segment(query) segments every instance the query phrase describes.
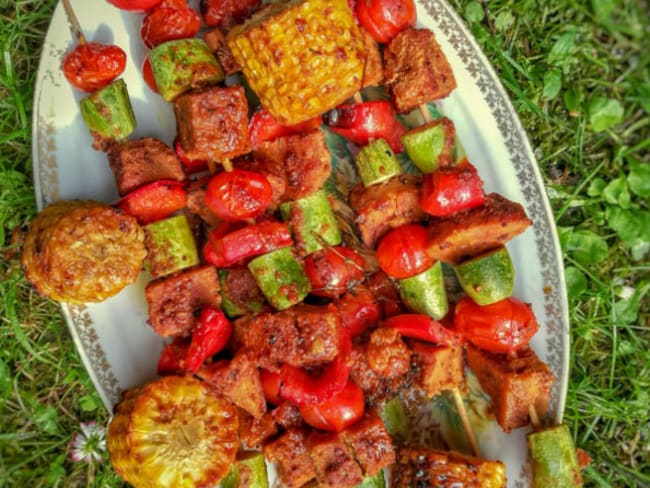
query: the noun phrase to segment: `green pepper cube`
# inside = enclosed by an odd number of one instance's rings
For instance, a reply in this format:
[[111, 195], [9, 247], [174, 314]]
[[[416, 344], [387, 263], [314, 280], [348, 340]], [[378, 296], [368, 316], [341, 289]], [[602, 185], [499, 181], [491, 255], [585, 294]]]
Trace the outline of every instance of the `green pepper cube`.
[[427, 315], [436, 320], [443, 318], [447, 314], [448, 308], [448, 304], [441, 262], [438, 261], [428, 269], [414, 276], [399, 280], [400, 295], [404, 304], [413, 311]]
[[340, 244], [342, 240], [336, 217], [332, 209], [326, 191], [321, 190], [309, 196], [290, 202], [283, 203], [280, 207], [282, 219], [288, 222], [296, 243], [296, 248], [301, 256], [306, 256], [321, 249], [326, 245], [333, 246]]
[[502, 246], [497, 249], [463, 262], [453, 267], [464, 291], [479, 305], [488, 305], [510, 297], [513, 293], [515, 276], [512, 260], [506, 247]]
[[410, 438], [410, 431], [404, 406], [400, 398], [397, 396], [387, 402], [380, 413], [380, 416], [388, 432], [393, 440], [398, 443], [402, 443], [408, 441]]
[[383, 139], [377, 139], [360, 150], [356, 158], [357, 168], [362, 181], [365, 187], [380, 183], [400, 174], [401, 174], [401, 168], [389, 144]]
[[574, 444], [568, 427], [562, 424], [527, 434], [527, 441], [532, 462], [534, 475], [533, 488], [561, 487], [574, 488], [583, 486], [581, 473]]
[[262, 311], [265, 305], [265, 299], [249, 270], [245, 268], [240, 269], [235, 268], [231, 269], [219, 269], [218, 272], [220, 284], [220, 291], [222, 299], [221, 307], [225, 314], [230, 318], [238, 317], [250, 313], [258, 313]]
[[251, 260], [248, 264], [248, 268], [253, 275], [258, 286], [270, 304], [278, 310], [283, 310], [302, 301], [311, 290], [311, 284], [305, 273], [303, 266], [294, 255], [292, 247], [284, 247]]
[[447, 118], [441, 118], [433, 121], [422, 126], [412, 129], [402, 136], [402, 140], [405, 150], [409, 157], [422, 173], [426, 174], [434, 171], [440, 166], [451, 165], [453, 149], [455, 138], [455, 128], [452, 121]]
[[122, 79], [118, 79], [107, 86], [95, 92], [80, 101], [80, 109], [82, 117], [91, 133], [95, 139], [113, 142], [123, 140], [135, 130], [137, 124], [130, 100], [126, 83]]
[[195, 241], [189, 224], [185, 215], [177, 215], [149, 224], [144, 227], [146, 237], [145, 242], [147, 250], [147, 256], [146, 263], [152, 276], [156, 278], [199, 264], [199, 259]]
[[384, 475], [383, 470], [381, 470], [373, 476], [365, 478], [356, 488], [386, 488], [386, 483]]
[[268, 477], [264, 457], [261, 453], [241, 460], [237, 461], [232, 467], [229, 473], [220, 484], [221, 488], [268, 488]]
[[197, 86], [219, 83], [224, 80], [225, 76], [215, 57], [205, 42], [201, 39], [192, 38], [168, 41], [155, 47], [149, 54], [153, 74], [159, 91], [164, 100], [171, 101], [179, 95]]

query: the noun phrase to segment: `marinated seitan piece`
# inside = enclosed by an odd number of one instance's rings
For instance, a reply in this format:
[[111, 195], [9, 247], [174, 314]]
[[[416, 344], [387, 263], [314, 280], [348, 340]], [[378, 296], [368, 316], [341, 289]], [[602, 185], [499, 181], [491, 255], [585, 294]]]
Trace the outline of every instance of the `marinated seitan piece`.
[[366, 29], [360, 29], [366, 50], [366, 60], [364, 68], [362, 85], [364, 88], [370, 86], [377, 86], [384, 80], [383, 62], [380, 50], [378, 44]]
[[383, 235], [391, 229], [407, 224], [419, 222], [425, 218], [425, 214], [418, 204], [419, 194], [420, 178], [412, 175], [401, 175], [392, 178], [383, 183], [366, 187], [361, 184], [355, 185], [350, 194], [350, 205], [357, 215], [356, 220], [363, 241], [368, 247], [373, 247]]
[[384, 51], [384, 72], [385, 80], [390, 89], [398, 113], [407, 113], [417, 108], [421, 105], [444, 98], [450, 94], [456, 87], [456, 81], [452, 70], [441, 48], [437, 42], [433, 33], [427, 29], [417, 29], [409, 27], [396, 35]]
[[181, 164], [176, 155], [175, 151], [160, 140], [153, 138], [144, 138], [112, 145], [108, 151], [107, 155], [111, 169], [114, 174], [119, 194], [123, 196], [143, 185], [162, 179], [168, 179], [182, 182], [186, 177]]
[[281, 427], [286, 430], [303, 427], [304, 423], [299, 408], [295, 404], [288, 402], [283, 402], [269, 413], [275, 422]]
[[458, 388], [464, 389], [464, 372], [463, 349], [460, 345], [437, 346], [414, 340], [408, 343], [413, 354], [417, 372], [415, 381], [418, 386], [431, 398], [447, 390]]
[[239, 438], [245, 449], [252, 450], [259, 450], [265, 442], [277, 433], [277, 425], [273, 417], [268, 412], [258, 418], [253, 417], [244, 410], [239, 409]]
[[223, 87], [215, 86], [192, 91], [179, 96], [174, 100], [174, 108], [177, 124], [179, 142], [187, 158], [193, 160], [201, 160], [219, 162], [250, 152], [251, 148], [248, 127], [248, 107], [244, 89], [240, 86]]
[[273, 441], [263, 446], [263, 452], [266, 458], [278, 464], [278, 475], [282, 484], [288, 488], [299, 488], [316, 477], [316, 471], [310, 456], [307, 451], [305, 431], [298, 429], [289, 429], [288, 431]]
[[263, 142], [255, 149], [254, 158], [264, 161], [268, 160], [281, 164], [284, 169], [285, 183], [285, 192], [282, 199], [284, 201], [296, 200], [311, 195], [320, 189], [331, 173], [331, 158], [323, 133], [319, 128], [306, 133], [281, 137], [269, 142]]
[[119, 210], [99, 202], [77, 200], [57, 203], [47, 207], [32, 221], [23, 245], [22, 264], [26, 277], [39, 293], [56, 301], [72, 303], [97, 302], [116, 294], [126, 286], [135, 282], [140, 274], [146, 254], [144, 231], [138, 224], [135, 218]]
[[187, 208], [190, 212], [199, 217], [211, 227], [216, 227], [221, 222], [208, 207], [205, 200], [206, 187], [212, 176], [207, 176], [193, 181], [188, 185], [187, 192]]
[[391, 487], [408, 488], [416, 486], [444, 488], [453, 488], [461, 486], [465, 488], [506, 488], [506, 474], [505, 465], [499, 461], [486, 460], [449, 451], [403, 447], [397, 451], [397, 462], [391, 467]]
[[253, 276], [247, 268], [232, 268], [219, 270], [222, 299], [222, 308], [229, 317], [234, 317], [244, 315], [247, 313], [257, 313], [262, 312], [266, 304], [265, 297], [257, 285]]
[[234, 74], [241, 70], [241, 66], [237, 62], [233, 56], [226, 42], [226, 37], [220, 29], [215, 29], [208, 32], [204, 35], [204, 39], [209, 48], [214, 54], [218, 62], [227, 76]]
[[361, 467], [366, 477], [373, 476], [378, 473], [381, 469], [395, 463], [395, 454], [392, 442], [391, 437], [378, 414], [374, 410], [370, 409], [366, 413], [362, 419], [344, 430], [341, 435], [344, 440], [353, 453], [356, 460]]
[[214, 391], [228, 399], [234, 404], [247, 412], [255, 418], [260, 418], [266, 411], [266, 400], [263, 391], [259, 372], [254, 355], [245, 349], [240, 349], [230, 361], [223, 361], [209, 365], [200, 370], [198, 375], [206, 381]]
[[382, 378], [394, 379], [402, 377], [407, 374], [410, 368], [411, 358], [411, 353], [402, 339], [398, 330], [393, 328], [378, 328], [371, 333], [367, 351], [368, 364], [373, 371]]
[[532, 349], [528, 348], [520, 350], [511, 356], [507, 354], [497, 354], [482, 350], [468, 342], [467, 348], [467, 363], [477, 377], [484, 391], [492, 398], [492, 410], [499, 424], [505, 432], [509, 432], [513, 429], [525, 426], [529, 423], [529, 406], [533, 405], [541, 418], [548, 411], [550, 392], [554, 378], [548, 366], [540, 360]]
[[365, 284], [375, 296], [382, 308], [383, 316], [386, 318], [404, 313], [405, 309], [400, 298], [399, 291], [393, 279], [382, 271], [378, 271], [367, 278]]
[[221, 302], [219, 290], [219, 283], [216, 268], [209, 266], [203, 266], [185, 271], [179, 274], [152, 281], [145, 287], [145, 293], [149, 314], [149, 321], [153, 329], [160, 335], [164, 337], [172, 337], [185, 336], [190, 333], [195, 321], [194, 313], [199, 307], [205, 305], [219, 308]]
[[429, 239], [427, 253], [435, 259], [453, 264], [457, 264], [465, 258], [474, 257], [503, 245], [528, 228], [533, 223], [527, 216], [522, 206], [496, 193], [486, 195], [486, 200], [483, 205], [461, 212], [456, 213], [452, 217], [432, 220], [429, 225], [428, 233]]
[[269, 209], [274, 210], [283, 202], [287, 187], [287, 177], [283, 161], [277, 160], [252, 158], [242, 159], [236, 161], [236, 167], [243, 170], [250, 171], [262, 174], [266, 178], [270, 185], [272, 190], [272, 197]]
[[306, 367], [322, 365], [333, 360], [338, 354], [341, 341], [341, 328], [337, 309], [334, 305], [318, 306], [301, 304], [289, 309], [295, 313], [296, 325], [300, 338], [298, 352], [301, 358], [301, 366]]
[[354, 459], [351, 451], [338, 433], [324, 433], [312, 431], [307, 440], [308, 452], [315, 468], [319, 487], [326, 488], [342, 488], [355, 487], [363, 481], [363, 474], [360, 467]]

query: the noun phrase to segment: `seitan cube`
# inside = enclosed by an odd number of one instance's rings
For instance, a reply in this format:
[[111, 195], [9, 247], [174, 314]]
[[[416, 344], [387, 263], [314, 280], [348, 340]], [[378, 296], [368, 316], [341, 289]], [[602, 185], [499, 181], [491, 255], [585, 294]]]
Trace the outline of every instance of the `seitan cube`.
[[301, 487], [316, 477], [316, 473], [315, 468], [307, 450], [305, 432], [299, 429], [290, 429], [278, 438], [271, 442], [263, 446], [263, 453], [269, 460], [278, 464], [278, 475], [282, 483], [288, 488], [297, 488]]
[[219, 290], [219, 283], [216, 268], [208, 265], [184, 271], [179, 274], [152, 281], [145, 287], [145, 293], [149, 314], [149, 321], [154, 331], [164, 337], [176, 337], [189, 335], [195, 321], [194, 312], [203, 305], [219, 308], [221, 301]]
[[275, 422], [284, 429], [287, 430], [294, 428], [299, 428], [305, 426], [298, 406], [290, 402], [283, 402], [270, 412], [270, 414]]
[[114, 174], [119, 194], [123, 196], [139, 187], [157, 180], [164, 179], [179, 181], [185, 180], [186, 176], [174, 150], [158, 139], [152, 138], [145, 138], [112, 145], [108, 151], [107, 155], [111, 169]]
[[267, 412], [259, 418], [255, 418], [244, 410], [239, 409], [239, 438], [245, 449], [250, 450], [259, 450], [265, 442], [277, 433], [277, 425], [271, 414]]
[[295, 313], [296, 325], [300, 338], [298, 350], [301, 360], [301, 366], [305, 367], [318, 366], [331, 361], [338, 355], [341, 338], [341, 330], [338, 311], [334, 305], [323, 306], [307, 305], [295, 305], [291, 310]]
[[418, 385], [430, 398], [448, 390], [455, 388], [465, 389], [464, 372], [463, 349], [460, 345], [437, 346], [414, 340], [409, 342], [410, 347], [413, 353], [417, 371], [416, 376], [416, 381]]
[[411, 353], [402, 339], [398, 330], [393, 328], [377, 328], [371, 334], [368, 344], [367, 353], [368, 363], [371, 369], [380, 377], [390, 379], [394, 379], [402, 377], [406, 375], [410, 369], [411, 357]]
[[231, 51], [226, 42], [226, 37], [220, 29], [215, 29], [208, 32], [204, 35], [204, 39], [209, 48], [214, 54], [221, 67], [227, 76], [234, 74], [240, 71], [241, 67], [234, 58]]
[[363, 481], [363, 474], [360, 467], [353, 457], [352, 453], [338, 433], [324, 433], [312, 431], [307, 439], [308, 453], [312, 460], [320, 488], [341, 488], [354, 487]]
[[189, 183], [187, 190], [187, 204], [186, 204], [188, 211], [197, 216], [211, 227], [215, 227], [219, 225], [221, 221], [208, 207], [205, 200], [205, 196], [207, 185], [211, 178], [211, 176], [209, 175], [193, 181]]
[[368, 410], [362, 419], [344, 430], [341, 435], [344, 440], [353, 453], [356, 460], [362, 468], [366, 477], [373, 476], [378, 473], [381, 469], [395, 463], [395, 454], [391, 437], [378, 414], [373, 410]]
[[362, 87], [375, 86], [380, 85], [384, 78], [383, 62], [380, 50], [378, 44], [366, 29], [360, 29], [363, 39], [366, 51], [366, 60], [364, 68]]

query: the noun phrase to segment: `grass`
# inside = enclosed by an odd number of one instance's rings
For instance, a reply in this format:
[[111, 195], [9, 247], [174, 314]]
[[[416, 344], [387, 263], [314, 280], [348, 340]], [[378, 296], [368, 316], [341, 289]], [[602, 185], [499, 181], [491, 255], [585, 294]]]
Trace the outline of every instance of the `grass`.
[[[650, 359], [649, 322], [650, 268], [647, 258], [650, 245], [650, 170], [650, 85], [647, 2], [631, 0], [479, 1], [454, 0], [453, 5], [462, 14], [499, 73], [528, 132], [542, 170], [561, 234], [569, 287], [572, 331], [571, 379], [565, 420], [571, 428], [577, 444], [594, 459], [585, 473], [587, 486], [650, 486]], [[25, 282], [19, 266], [20, 232], [35, 212], [31, 172], [30, 121], [34, 79], [43, 37], [55, 0], [0, 0], [0, 197], [2, 251], [0, 255], [0, 302], [3, 311], [0, 326], [0, 486], [120, 486], [107, 461], [93, 464], [71, 463], [69, 443], [81, 422], [95, 420], [103, 424], [109, 419], [83, 368], [56, 305], [40, 299]]]

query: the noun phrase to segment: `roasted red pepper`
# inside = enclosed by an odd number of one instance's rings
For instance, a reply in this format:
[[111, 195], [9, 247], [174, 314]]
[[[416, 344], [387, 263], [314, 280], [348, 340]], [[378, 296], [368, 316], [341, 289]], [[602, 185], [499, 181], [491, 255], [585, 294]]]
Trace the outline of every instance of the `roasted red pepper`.
[[221, 351], [227, 344], [231, 336], [233, 329], [232, 325], [228, 320], [222, 311], [212, 307], [204, 306], [201, 310], [198, 322], [193, 331], [191, 341], [185, 363], [186, 369], [194, 373], [199, 369], [205, 360]]
[[218, 267], [229, 267], [245, 259], [267, 253], [277, 249], [291, 245], [293, 241], [287, 224], [278, 222], [263, 222], [252, 224], [224, 235], [220, 232], [209, 233], [208, 241], [204, 247], [204, 258], [210, 263]]
[[421, 208], [430, 215], [441, 217], [446, 217], [460, 211], [469, 209], [483, 204], [485, 200], [485, 194], [483, 190], [483, 183], [476, 169], [468, 160], [464, 160], [454, 167], [442, 167], [431, 173], [424, 176], [419, 203]]
[[160, 4], [161, 0], [108, 0], [108, 2], [112, 4], [121, 9], [131, 11], [144, 11], [155, 7]]
[[183, 150], [179, 140], [178, 135], [174, 141], [174, 148], [178, 158], [183, 164], [185, 169], [187, 173], [194, 173], [206, 170], [208, 167], [207, 161], [201, 160], [193, 160], [188, 158]]
[[187, 340], [182, 338], [178, 338], [165, 347], [160, 355], [157, 367], [157, 372], [159, 375], [174, 374], [181, 374], [186, 371], [185, 364], [185, 360], [187, 356], [189, 348], [189, 344]]
[[249, 126], [250, 137], [253, 147], [258, 147], [262, 142], [271, 141], [283, 136], [302, 133], [318, 128], [322, 125], [322, 117], [318, 116], [308, 120], [292, 126], [286, 126], [279, 124], [267, 110], [261, 107], [256, 110], [251, 119]]
[[353, 337], [358, 335], [377, 323], [382, 315], [382, 308], [375, 296], [367, 287], [361, 285], [342, 296], [342, 298], [334, 303], [338, 310], [342, 326], [346, 329], [349, 335]]
[[391, 103], [387, 101], [370, 101], [356, 104], [342, 105], [328, 112], [324, 116], [325, 123], [329, 126], [332, 131], [358, 145], [367, 145], [371, 139], [384, 138], [396, 154], [403, 151], [401, 136], [406, 132], [406, 128], [396, 119]]
[[172, 180], [158, 180], [145, 185], [133, 191], [125, 196], [116, 203], [116, 206], [137, 219], [140, 224], [145, 224], [166, 218], [174, 212], [183, 208], [187, 202], [187, 193], [183, 183]]
[[66, 78], [73, 86], [87, 92], [91, 92], [101, 89], [109, 84], [124, 71], [126, 64], [126, 53], [118, 46], [91, 42], [78, 45], [65, 57], [63, 64], [63, 71]]
[[223, 220], [230, 221], [246, 220], [258, 217], [270, 206], [272, 200], [273, 192], [271, 185], [263, 174], [244, 170], [234, 169], [233, 171], [220, 173], [212, 177], [206, 188], [205, 200], [208, 207], [216, 216]]
[[383, 326], [397, 329], [402, 336], [412, 338], [443, 345], [449, 345], [458, 344], [459, 338], [453, 331], [445, 327], [442, 323], [422, 314], [404, 314], [391, 317], [384, 322]]
[[306, 423], [314, 428], [327, 431], [340, 432], [349, 426], [355, 423], [362, 418], [364, 411], [364, 396], [363, 392], [359, 386], [351, 380], [348, 380], [343, 390], [321, 403], [313, 405], [304, 406], [300, 407], [300, 413]]

